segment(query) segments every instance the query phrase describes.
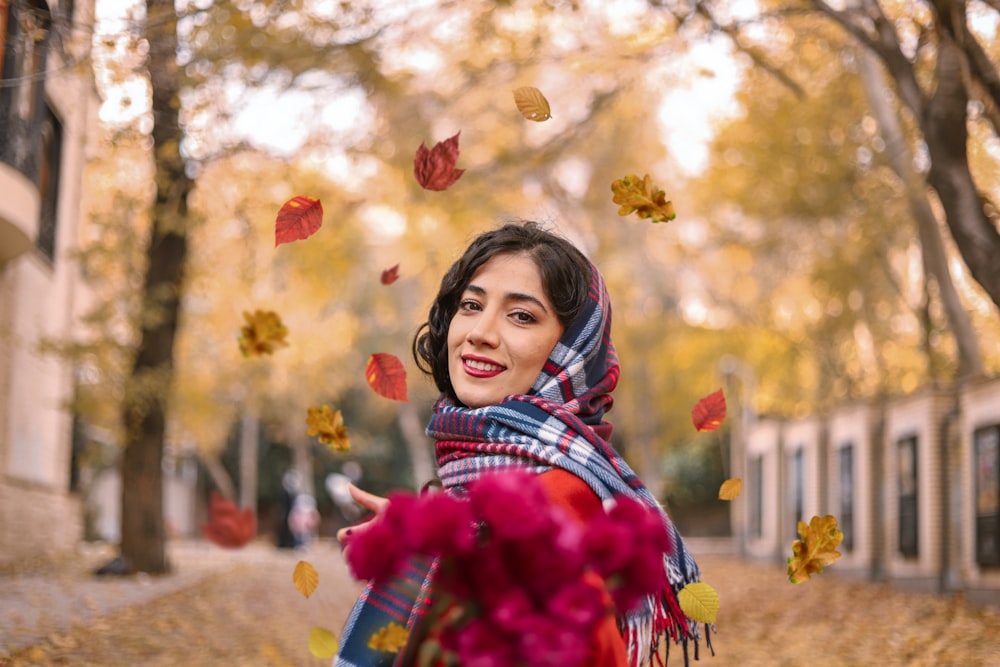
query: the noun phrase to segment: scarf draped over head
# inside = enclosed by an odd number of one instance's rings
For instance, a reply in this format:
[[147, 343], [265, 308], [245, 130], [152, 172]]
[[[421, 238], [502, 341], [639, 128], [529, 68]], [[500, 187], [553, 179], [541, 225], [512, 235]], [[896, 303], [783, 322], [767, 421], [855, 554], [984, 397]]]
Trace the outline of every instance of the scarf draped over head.
[[[688, 643], [693, 640], [697, 659], [700, 632], [697, 623], [684, 616], [676, 599], [681, 588], [699, 579], [699, 570], [674, 525], [631, 468], [608, 442], [612, 426], [603, 419], [614, 403], [611, 394], [619, 379], [620, 368], [610, 335], [611, 315], [609, 296], [599, 271], [592, 266], [588, 297], [582, 312], [570, 323], [552, 351], [528, 394], [508, 396], [498, 404], [469, 409], [443, 396], [435, 405], [426, 433], [434, 438], [440, 478], [445, 489], [458, 489], [487, 472], [515, 467], [539, 472], [559, 467], [582, 479], [603, 501], [622, 495], [640, 501], [660, 512], [673, 548], [663, 556], [668, 587], [619, 620], [632, 666], [652, 656], [664, 635], [683, 646], [686, 663]], [[364, 616], [387, 613], [398, 619], [406, 604], [399, 601], [401, 586], [392, 582], [367, 586], [347, 623], [341, 645], [344, 656], [353, 632], [367, 632], [358, 625]], [[435, 567], [431, 566], [406, 620], [411, 631], [421, 621], [432, 593]], [[381, 664], [374, 662], [337, 661], [337, 667]], [[369, 621], [361, 623], [367, 629], [374, 627]]]

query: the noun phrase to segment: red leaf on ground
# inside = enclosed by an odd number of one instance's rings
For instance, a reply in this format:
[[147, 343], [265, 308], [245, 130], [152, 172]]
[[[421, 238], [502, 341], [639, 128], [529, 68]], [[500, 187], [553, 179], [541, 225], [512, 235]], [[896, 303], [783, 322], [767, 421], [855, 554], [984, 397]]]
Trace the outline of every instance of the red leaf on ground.
[[701, 432], [716, 430], [722, 423], [726, 414], [726, 401], [721, 388], [715, 392], [699, 400], [692, 410], [692, 421], [697, 431]]
[[321, 227], [323, 216], [323, 210], [320, 200], [305, 196], [296, 196], [289, 200], [282, 206], [277, 215], [275, 231], [275, 247], [281, 244], [308, 238]]
[[384, 397], [395, 400], [407, 401], [406, 373], [405, 369], [399, 359], [393, 355], [386, 353], [373, 353], [368, 361], [365, 373], [368, 383], [376, 393]]
[[236, 549], [244, 546], [256, 536], [256, 517], [252, 507], [240, 511], [231, 500], [227, 499], [217, 492], [213, 492], [211, 496], [207, 523], [201, 526], [202, 532], [210, 541], [224, 548]]
[[423, 142], [417, 150], [414, 162], [414, 175], [419, 184], [425, 189], [438, 191], [445, 190], [455, 183], [465, 170], [455, 168], [459, 152], [459, 132], [447, 139], [438, 143], [431, 149], [427, 149]]
[[380, 281], [382, 285], [389, 285], [395, 282], [399, 277], [399, 264], [382, 271]]

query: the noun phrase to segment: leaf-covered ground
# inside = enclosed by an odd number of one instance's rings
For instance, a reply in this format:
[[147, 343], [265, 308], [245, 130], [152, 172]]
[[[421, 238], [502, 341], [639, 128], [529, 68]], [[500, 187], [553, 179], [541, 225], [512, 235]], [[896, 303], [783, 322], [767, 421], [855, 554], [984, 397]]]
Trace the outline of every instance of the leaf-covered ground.
[[[307, 645], [310, 628], [321, 625], [338, 633], [359, 586], [348, 577], [337, 548], [325, 542], [304, 553], [284, 552], [256, 542], [242, 550], [230, 552], [208, 545], [171, 547], [177, 573], [166, 578], [95, 582], [89, 572], [107, 556], [101, 551], [0, 570], [0, 666], [57, 665], [90, 666], [280, 666], [310, 667], [330, 664], [310, 655]], [[962, 597], [903, 593], [886, 584], [863, 582], [837, 575], [836, 564], [804, 584], [790, 585], [783, 567], [752, 564], [718, 556], [699, 557], [705, 580], [718, 590], [721, 600], [713, 658], [703, 649], [700, 663], [708, 667], [755, 666], [939, 665], [1000, 666], [1000, 609], [968, 607]], [[295, 588], [291, 576], [300, 558], [314, 564], [321, 580], [315, 593], [307, 600]], [[11, 652], [12, 636], [35, 638]], [[673, 650], [669, 665], [683, 665], [682, 654]], [[51, 599], [51, 589], [61, 590], [59, 601]], [[47, 607], [29, 614], [32, 604]], [[18, 590], [16, 601], [6, 592]], [[40, 587], [34, 599], [29, 589]]]

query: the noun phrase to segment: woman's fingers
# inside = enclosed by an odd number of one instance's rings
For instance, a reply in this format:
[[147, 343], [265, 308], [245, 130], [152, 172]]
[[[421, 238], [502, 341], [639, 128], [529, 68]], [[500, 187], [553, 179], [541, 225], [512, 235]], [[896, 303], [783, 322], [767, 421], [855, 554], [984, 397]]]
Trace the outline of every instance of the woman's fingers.
[[365, 491], [357, 487], [352, 483], [347, 486], [351, 496], [357, 504], [377, 514], [381, 514], [385, 509], [389, 502], [387, 498], [375, 495]]

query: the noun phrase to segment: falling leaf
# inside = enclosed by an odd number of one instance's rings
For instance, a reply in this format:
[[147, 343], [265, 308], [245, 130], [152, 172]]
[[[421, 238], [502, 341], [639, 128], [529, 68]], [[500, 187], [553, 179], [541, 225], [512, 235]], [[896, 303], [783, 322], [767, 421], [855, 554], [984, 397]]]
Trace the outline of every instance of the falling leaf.
[[724, 420], [726, 413], [726, 403], [722, 388], [699, 400], [692, 410], [692, 421], [697, 431], [702, 432], [712, 431], [718, 428]]
[[830, 514], [823, 517], [813, 516], [808, 525], [801, 521], [797, 522], [800, 539], [794, 541], [792, 546], [793, 556], [788, 559], [788, 577], [793, 584], [809, 580], [811, 575], [822, 573], [824, 568], [840, 558], [841, 554], [835, 550], [843, 539], [843, 533], [839, 530], [836, 518]]
[[318, 588], [319, 576], [313, 565], [306, 561], [300, 560], [295, 566], [292, 577], [295, 588], [307, 598]]
[[622, 217], [634, 212], [642, 219], [650, 219], [653, 223], [666, 222], [674, 219], [676, 215], [671, 201], [666, 200], [665, 193], [653, 184], [648, 173], [643, 179], [639, 179], [635, 174], [630, 174], [612, 183], [611, 188], [614, 194], [613, 202], [620, 205], [618, 213]]
[[712, 586], [702, 582], [693, 582], [686, 585], [678, 594], [678, 602], [685, 615], [692, 620], [702, 623], [715, 623], [719, 606], [719, 599], [718, 594]]
[[243, 316], [247, 324], [241, 328], [241, 335], [238, 340], [240, 350], [245, 357], [255, 357], [272, 354], [276, 348], [287, 347], [288, 343], [284, 340], [289, 332], [282, 322], [279, 315], [273, 311], [256, 310], [252, 314], [244, 311]]
[[306, 196], [296, 196], [286, 202], [278, 212], [275, 230], [275, 247], [282, 244], [307, 238], [316, 232], [322, 224], [323, 216], [321, 200]]
[[513, 92], [515, 102], [517, 107], [520, 112], [526, 119], [538, 122], [542, 122], [551, 118], [550, 106], [544, 95], [535, 87], [526, 86], [517, 88]]
[[335, 451], [348, 451], [350, 447], [350, 441], [340, 410], [333, 411], [329, 406], [309, 407], [306, 422], [308, 427], [307, 436], [317, 436], [320, 442], [329, 446]]
[[724, 481], [720, 488], [718, 495], [719, 499], [730, 501], [735, 499], [740, 495], [742, 488], [742, 480], [739, 478], [731, 478]]
[[313, 627], [310, 632], [308, 643], [310, 651], [315, 657], [322, 659], [328, 659], [333, 657], [337, 653], [339, 645], [337, 637], [329, 631], [319, 627]]
[[404, 648], [408, 639], [408, 633], [405, 627], [394, 622], [389, 622], [388, 624], [377, 631], [369, 638], [368, 646], [372, 649], [378, 651], [397, 653]]
[[457, 181], [464, 171], [455, 167], [459, 153], [459, 132], [447, 139], [438, 143], [429, 151], [422, 142], [416, 153], [414, 164], [414, 175], [419, 184], [426, 189], [439, 191], [446, 190]]
[[397, 281], [399, 277], [399, 264], [396, 265], [388, 269], [382, 271], [380, 280], [382, 285], [389, 285]]
[[211, 541], [221, 547], [232, 549], [241, 548], [256, 536], [256, 518], [253, 508], [247, 508], [240, 511], [233, 502], [227, 499], [217, 492], [213, 492], [210, 497], [208, 516], [208, 522], [201, 526], [203, 534]]
[[388, 353], [374, 353], [368, 360], [365, 373], [368, 383], [379, 395], [394, 400], [407, 401], [406, 375], [404, 367], [398, 358]]

